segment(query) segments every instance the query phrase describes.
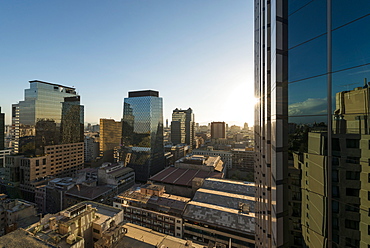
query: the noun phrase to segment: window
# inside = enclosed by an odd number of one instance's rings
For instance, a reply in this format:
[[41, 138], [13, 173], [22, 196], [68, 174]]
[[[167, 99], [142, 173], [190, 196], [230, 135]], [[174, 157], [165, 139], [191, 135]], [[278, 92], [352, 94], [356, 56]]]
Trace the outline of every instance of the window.
[[359, 148], [359, 140], [357, 139], [347, 139], [346, 142], [346, 147], [349, 148]]
[[340, 145], [339, 138], [333, 138], [332, 141], [332, 149], [335, 151], [340, 151]]
[[332, 209], [334, 213], [338, 213], [339, 211], [339, 202], [337, 201], [332, 201]]
[[332, 181], [334, 182], [338, 182], [339, 181], [338, 176], [338, 170], [333, 170], [332, 173]]
[[[333, 186], [332, 189], [332, 196], [335, 197], [339, 197], [339, 187], [337, 186]], [[370, 197], [370, 191], [369, 193], [369, 199]]]
[[346, 160], [346, 163], [359, 164], [360, 159], [358, 158], [360, 157], [352, 157], [348, 156]]
[[335, 166], [339, 165], [339, 158], [337, 157], [333, 157], [332, 160], [332, 165]]
[[96, 229], [93, 229], [94, 234], [95, 233], [98, 233], [99, 235], [100, 231]]
[[345, 227], [349, 229], [358, 230], [359, 230], [359, 223], [358, 221], [350, 220], [346, 219], [345, 222]]
[[353, 196], [358, 197], [359, 195], [359, 190], [357, 189], [350, 188], [346, 188], [346, 195], [349, 196]]
[[348, 238], [346, 238], [346, 246], [353, 247], [359, 247], [359, 240]]
[[347, 211], [354, 212], [358, 212], [359, 210], [360, 205], [358, 204], [350, 204], [352, 205], [346, 204], [345, 210]]
[[346, 179], [349, 180], [359, 180], [360, 178], [360, 172], [352, 171], [347, 171], [346, 174]]
[[339, 228], [339, 223], [338, 218], [333, 217], [332, 220], [333, 225], [332, 223], [333, 229], [338, 230]]

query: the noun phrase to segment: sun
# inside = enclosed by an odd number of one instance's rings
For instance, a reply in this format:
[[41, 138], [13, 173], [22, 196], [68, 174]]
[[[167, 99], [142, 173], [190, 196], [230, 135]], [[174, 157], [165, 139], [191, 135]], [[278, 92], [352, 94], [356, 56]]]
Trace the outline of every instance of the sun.
[[[258, 98], [254, 97], [254, 93], [253, 86], [243, 83], [239, 83], [231, 89], [228, 93], [227, 97], [225, 97], [225, 102], [223, 110], [224, 119], [232, 124], [240, 125], [242, 126], [246, 121], [252, 127], [254, 123], [254, 109], [255, 105], [259, 100]], [[236, 123], [231, 123], [231, 121], [234, 122]]]

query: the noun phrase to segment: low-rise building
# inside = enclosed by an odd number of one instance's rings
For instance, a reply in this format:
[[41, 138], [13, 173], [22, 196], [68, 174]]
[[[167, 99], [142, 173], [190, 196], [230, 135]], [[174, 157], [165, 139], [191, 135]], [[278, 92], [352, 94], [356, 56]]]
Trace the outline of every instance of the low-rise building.
[[224, 173], [224, 164], [220, 156], [214, 156], [194, 155], [189, 155], [180, 159], [175, 162], [175, 167], [179, 168], [188, 169], [195, 169], [205, 171], [215, 171], [219, 172]]
[[[115, 247], [125, 234], [127, 230], [122, 226], [123, 218], [123, 211], [114, 207], [93, 202], [82, 202], [66, 209], [56, 214], [48, 214], [38, 222], [26, 228], [25, 231], [20, 231], [20, 234], [32, 239], [52, 247], [75, 248], [85, 247], [86, 248]], [[0, 238], [0, 245], [2, 241]]]
[[179, 144], [175, 145], [166, 145], [165, 148], [165, 152], [171, 152], [172, 155], [173, 153], [173, 157], [174, 161], [176, 161], [181, 158], [187, 155], [189, 152], [191, 150], [189, 145], [183, 144]]
[[[67, 205], [65, 200], [66, 196], [65, 195], [68, 190], [75, 186], [76, 183], [74, 182], [72, 178], [68, 177], [64, 178], [57, 178], [50, 180], [46, 186], [45, 187], [45, 200], [46, 204], [44, 213], [56, 213], [70, 206], [71, 205]], [[37, 194], [36, 194], [40, 199], [38, 202], [41, 202], [41, 191], [42, 186], [37, 187]], [[41, 205], [40, 203], [39, 208], [40, 209], [41, 209]]]
[[186, 240], [164, 234], [154, 231], [150, 229], [130, 223], [126, 223], [123, 227], [128, 231], [123, 238], [119, 242], [116, 247], [123, 247], [146, 248], [156, 248], [160, 247], [160, 248], [164, 247], [173, 248], [206, 248], [205, 246], [195, 243], [189, 240]]
[[233, 148], [235, 149], [231, 149], [233, 166], [233, 169], [237, 169], [239, 170], [253, 172], [254, 170], [254, 164], [255, 154], [254, 150], [250, 149], [240, 148]]
[[25, 227], [32, 224], [38, 220], [36, 208], [35, 204], [23, 200], [17, 199], [8, 199], [5, 194], [0, 194], [0, 236], [11, 232], [21, 227]]
[[190, 201], [190, 198], [188, 198], [166, 194], [163, 186], [150, 184], [146, 184], [136, 191], [128, 191], [117, 196], [114, 201], [113, 206], [123, 209], [125, 214], [125, 221], [149, 228], [162, 233], [181, 238], [183, 237], [183, 223], [182, 216], [186, 203]]
[[113, 163], [115, 164], [107, 163], [109, 164], [105, 164], [99, 168], [98, 173], [98, 181], [99, 185], [112, 185], [117, 187], [118, 193], [120, 193], [128, 189], [134, 185], [135, 181], [135, 173], [133, 169], [128, 167], [125, 167], [123, 163]]
[[206, 149], [194, 149], [192, 152], [193, 155], [197, 155], [212, 156], [220, 156], [222, 161], [224, 162], [226, 168], [227, 167], [229, 169], [233, 167], [232, 154], [230, 151], [218, 150], [213, 150], [213, 147], [209, 147]]
[[214, 171], [207, 171], [196, 169], [187, 169], [172, 167], [168, 167], [166, 168], [150, 178], [149, 181], [159, 185], [165, 186], [165, 190], [167, 193], [181, 196], [186, 197], [193, 197], [196, 191], [200, 186], [205, 178], [223, 178], [224, 174], [220, 172]]
[[183, 214], [184, 224], [184, 237], [193, 240], [207, 244], [221, 243], [227, 246], [239, 248], [246, 247], [254, 247], [255, 241], [255, 215], [254, 211], [255, 201], [255, 188], [254, 183], [249, 183], [219, 179], [210, 178], [205, 180], [201, 188], [196, 193], [193, 199], [187, 205]]

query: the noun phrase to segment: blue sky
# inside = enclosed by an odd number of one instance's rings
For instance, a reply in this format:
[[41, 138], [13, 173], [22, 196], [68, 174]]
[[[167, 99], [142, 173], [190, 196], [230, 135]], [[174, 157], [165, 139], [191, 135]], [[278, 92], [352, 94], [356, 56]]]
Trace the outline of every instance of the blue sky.
[[0, 107], [6, 114], [6, 122], [10, 123], [10, 105], [24, 99], [24, 89], [29, 87], [28, 81], [35, 79], [76, 87], [85, 107], [85, 122], [98, 123], [100, 118], [112, 118], [119, 120], [122, 116], [122, 105], [128, 91], [144, 89], [159, 90], [164, 102], [164, 117], [170, 119], [172, 110], [176, 108], [186, 109], [190, 107], [194, 110], [196, 122], [203, 124], [212, 121], [225, 121], [231, 124], [241, 124], [245, 121], [253, 123], [253, 0], [168, 0], [70, 1], [66, 0], [62, 1], [14, 1], [0, 1]]

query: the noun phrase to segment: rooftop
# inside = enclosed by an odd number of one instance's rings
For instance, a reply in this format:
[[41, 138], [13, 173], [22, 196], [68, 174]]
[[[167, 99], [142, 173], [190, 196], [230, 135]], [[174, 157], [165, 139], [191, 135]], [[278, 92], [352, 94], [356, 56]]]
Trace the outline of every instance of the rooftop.
[[56, 84], [43, 81], [37, 80], [31, 80], [33, 81], [29, 81], [29, 83], [40, 83], [56, 86], [70, 89], [75, 90], [75, 88], [61, 85], [60, 84]]
[[150, 90], [144, 90], [140, 91], [132, 91], [127, 94], [129, 94], [129, 98], [137, 97], [141, 97], [150, 96], [159, 97], [159, 93], [158, 91]]
[[181, 239], [160, 233], [144, 227], [139, 226], [129, 223], [128, 223], [123, 226], [127, 229], [127, 233], [117, 245], [117, 247], [124, 247], [147, 248], [162, 247], [181, 248], [203, 248], [204, 246], [197, 244]]
[[20, 248], [18, 247], [27, 248], [32, 248], [37, 247], [42, 248], [46, 248], [55, 247], [42, 241], [25, 230], [21, 228], [12, 232], [0, 237], [0, 247], [5, 248]]
[[253, 182], [239, 181], [223, 179], [211, 178], [209, 178], [203, 182], [202, 188], [209, 189], [217, 190], [219, 191], [238, 194], [246, 195], [254, 197], [255, 195], [255, 183]]
[[173, 167], [168, 167], [166, 168], [150, 178], [149, 180], [156, 182], [171, 184], [191, 187], [192, 185], [192, 180], [195, 178], [206, 178], [210, 177], [215, 178], [222, 178], [222, 173], [218, 172], [214, 172], [198, 170], [194, 169], [185, 169]]
[[87, 200], [93, 200], [107, 192], [113, 189], [112, 188], [112, 187], [107, 185], [92, 187], [80, 184], [81, 185], [76, 185], [74, 186], [66, 192], [66, 195], [72, 196]]
[[189, 198], [173, 195], [167, 194], [165, 193], [160, 196], [151, 195], [153, 196], [144, 194], [139, 191], [127, 191], [117, 196], [117, 199], [122, 199], [133, 202], [137, 202], [143, 205], [139, 206], [147, 209], [151, 209], [155, 211], [166, 213], [170, 213], [176, 215], [181, 215], [186, 205], [191, 199]]
[[183, 215], [187, 219], [192, 220], [227, 229], [233, 229], [234, 231], [241, 232], [253, 233], [255, 229], [254, 228], [255, 216], [254, 211], [255, 199], [254, 194], [255, 190], [254, 183], [209, 178], [204, 181], [203, 185], [196, 193], [192, 201], [190, 201], [187, 205]]

